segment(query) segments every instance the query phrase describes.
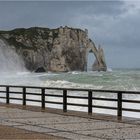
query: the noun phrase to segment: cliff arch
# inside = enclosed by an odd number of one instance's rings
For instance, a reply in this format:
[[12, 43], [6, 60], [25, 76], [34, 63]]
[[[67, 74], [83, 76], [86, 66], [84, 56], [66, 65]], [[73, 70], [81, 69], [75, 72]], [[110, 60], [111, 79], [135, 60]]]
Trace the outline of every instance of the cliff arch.
[[87, 54], [87, 71], [92, 71], [93, 69], [93, 65], [96, 59], [94, 53], [90, 50]]
[[[106, 66], [104, 54], [103, 50], [99, 44], [98, 48], [96, 47], [93, 41], [89, 39], [89, 40], [86, 46], [87, 47], [86, 54], [86, 66], [88, 62], [88, 56], [89, 52], [94, 54], [95, 58], [95, 60], [92, 66], [92, 70], [95, 71], [106, 71], [107, 70], [107, 66]], [[86, 72], [87, 70], [87, 65], [86, 67]]]

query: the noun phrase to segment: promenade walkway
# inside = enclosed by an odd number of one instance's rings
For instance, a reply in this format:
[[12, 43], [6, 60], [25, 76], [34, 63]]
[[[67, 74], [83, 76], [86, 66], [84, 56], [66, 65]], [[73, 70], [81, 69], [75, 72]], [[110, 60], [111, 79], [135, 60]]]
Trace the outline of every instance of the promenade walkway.
[[60, 140], [68, 139], [75, 140], [131, 140], [140, 140], [140, 119], [130, 119], [125, 118], [124, 120], [122, 117], [122, 121], [117, 120], [116, 117], [104, 115], [96, 115], [98, 114], [90, 115], [85, 114], [87, 113], [73, 112], [71, 111], [67, 113], [64, 113], [59, 110], [53, 110], [47, 109], [43, 111], [38, 107], [33, 107], [27, 106], [26, 108], [19, 105], [5, 105], [1, 104], [0, 107], [0, 139], [36, 139]]

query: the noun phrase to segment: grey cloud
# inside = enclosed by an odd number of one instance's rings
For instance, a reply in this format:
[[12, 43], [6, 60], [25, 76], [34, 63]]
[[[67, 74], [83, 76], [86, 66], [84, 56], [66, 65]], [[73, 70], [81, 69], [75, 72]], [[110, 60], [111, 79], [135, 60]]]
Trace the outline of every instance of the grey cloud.
[[139, 62], [140, 58], [139, 54], [140, 50], [140, 38], [139, 40], [140, 32], [139, 28], [140, 22], [139, 14], [140, 16], [140, 10], [135, 8], [138, 5], [133, 3], [129, 4], [125, 1], [75, 1], [65, 1], [39, 2], [35, 2], [29, 1], [31, 2], [0, 2], [0, 18], [1, 20], [0, 25], [0, 29], [11, 29], [19, 27], [24, 27], [39, 26], [55, 28], [56, 27], [68, 25], [68, 26], [82, 28], [82, 29], [87, 28], [89, 31], [89, 37], [94, 40], [97, 44], [101, 44], [104, 48], [106, 54], [106, 58], [109, 66], [114, 67], [136, 67]]
[[[53, 2], [0, 2], [0, 17], [4, 17], [1, 19], [4, 19], [2, 23], [6, 26], [7, 24], [8, 26], [7, 27], [11, 25], [8, 25], [9, 21], [18, 22], [18, 26], [23, 24], [23, 20], [24, 20], [24, 24], [31, 25], [33, 24], [33, 22], [38, 24], [43, 23], [41, 24], [46, 24], [46, 22], [51, 26], [57, 26], [60, 24], [69, 24], [69, 19], [73, 19], [71, 18], [76, 15], [84, 12], [86, 14], [92, 13], [97, 15], [102, 14], [111, 14], [115, 15], [119, 13], [119, 12], [123, 12], [122, 8], [120, 8], [122, 3], [123, 2], [95, 2], [97, 1], [91, 2], [93, 1], [85, 2], [84, 1], [80, 2], [69, 1], [67, 2], [57, 2], [51, 1]], [[25, 19], [26, 17], [26, 21], [25, 23]], [[1, 26], [2, 28], [2, 24], [0, 24]]]

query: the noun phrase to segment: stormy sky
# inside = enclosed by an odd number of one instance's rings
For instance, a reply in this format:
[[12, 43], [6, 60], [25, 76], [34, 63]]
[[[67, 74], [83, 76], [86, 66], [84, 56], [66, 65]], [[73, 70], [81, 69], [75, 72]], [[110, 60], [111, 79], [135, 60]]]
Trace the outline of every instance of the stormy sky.
[[23, 27], [27, 28], [29, 27], [36, 26], [54, 28], [67, 25], [67, 26], [85, 29], [88, 29], [89, 33], [89, 37], [95, 42], [98, 47], [99, 43], [104, 49], [107, 63], [108, 66], [112, 68], [140, 68], [140, 1], [113, 1], [39, 1], [41, 2], [33, 1], [0, 1], [0, 30], [8, 30]]

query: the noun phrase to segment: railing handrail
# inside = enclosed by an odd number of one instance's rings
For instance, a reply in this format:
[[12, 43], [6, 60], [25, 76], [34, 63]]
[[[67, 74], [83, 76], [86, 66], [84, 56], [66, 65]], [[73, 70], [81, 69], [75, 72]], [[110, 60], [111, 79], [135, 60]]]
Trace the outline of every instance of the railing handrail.
[[50, 89], [55, 90], [62, 90], [77, 91], [88, 91], [97, 92], [101, 92], [106, 93], [104, 92], [115, 93], [120, 93], [118, 92], [125, 94], [140, 94], [140, 91], [136, 91], [126, 90], [111, 90], [99, 89], [95, 89], [87, 88], [89, 89], [77, 88], [67, 88], [53, 87], [39, 86], [32, 86], [18, 85], [0, 85], [0, 87], [9, 87], [13, 88], [11, 87], [16, 88], [27, 88], [42, 89], [48, 89], [52, 90]]

